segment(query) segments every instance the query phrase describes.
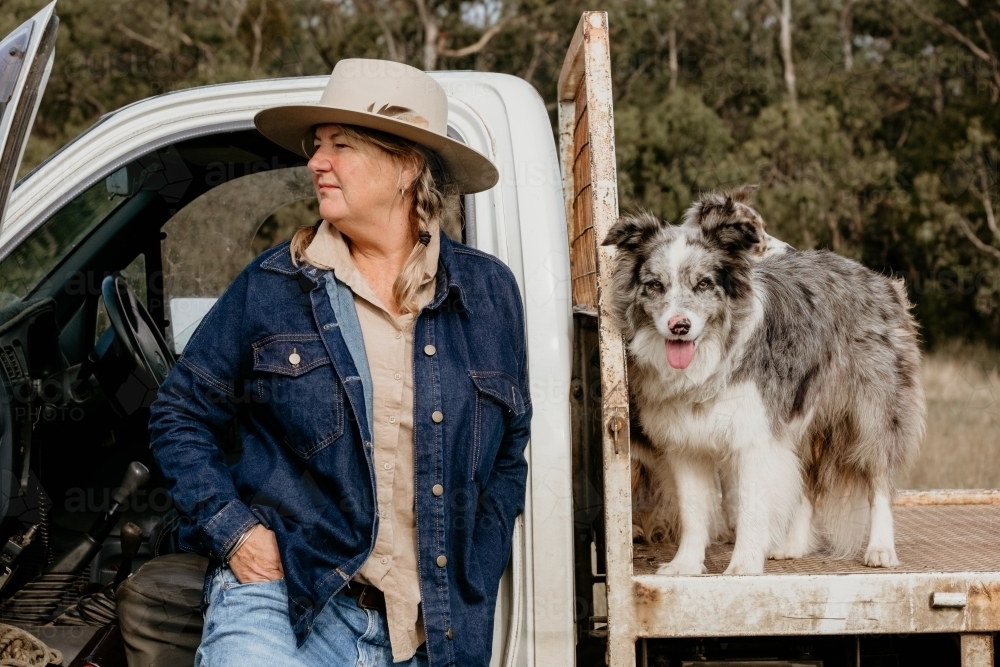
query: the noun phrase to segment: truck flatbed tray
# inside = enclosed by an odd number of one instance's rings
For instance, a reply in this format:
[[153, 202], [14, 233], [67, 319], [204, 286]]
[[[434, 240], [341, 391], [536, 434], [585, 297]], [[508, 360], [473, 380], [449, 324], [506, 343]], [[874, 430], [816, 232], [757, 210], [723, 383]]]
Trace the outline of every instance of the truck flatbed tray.
[[634, 545], [631, 611], [636, 637], [697, 637], [872, 634], [879, 633], [961, 633], [971, 639], [974, 633], [991, 633], [1000, 629], [1000, 510], [996, 492], [933, 492], [902, 495], [894, 509], [897, 554], [902, 565], [891, 569], [865, 567], [859, 559], [837, 560], [821, 553], [800, 559], [767, 562], [764, 575], [722, 575], [732, 552], [732, 544], [712, 545], [706, 556], [707, 575], [685, 577], [656, 575], [657, 566], [672, 559], [675, 545]]
[[[933, 572], [944, 573], [973, 572], [1000, 572], [1000, 505], [919, 505], [896, 507], [894, 511], [897, 555], [901, 563], [899, 567], [890, 569], [870, 568], [863, 565], [860, 557], [848, 560], [835, 560], [821, 552], [804, 558], [787, 560], [767, 560], [764, 573], [785, 575], [907, 573]], [[633, 570], [635, 574], [655, 574], [657, 567], [671, 560], [676, 550], [676, 544], [635, 545]], [[716, 544], [709, 548], [706, 555], [708, 574], [721, 575], [730, 561], [733, 544]]]

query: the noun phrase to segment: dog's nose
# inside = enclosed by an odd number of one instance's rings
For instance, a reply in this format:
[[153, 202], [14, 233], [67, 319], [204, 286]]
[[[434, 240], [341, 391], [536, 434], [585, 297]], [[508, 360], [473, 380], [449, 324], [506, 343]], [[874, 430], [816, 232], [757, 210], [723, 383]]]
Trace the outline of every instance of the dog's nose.
[[683, 316], [677, 315], [670, 319], [668, 323], [668, 327], [671, 333], [675, 335], [685, 335], [690, 331], [691, 325], [690, 320]]

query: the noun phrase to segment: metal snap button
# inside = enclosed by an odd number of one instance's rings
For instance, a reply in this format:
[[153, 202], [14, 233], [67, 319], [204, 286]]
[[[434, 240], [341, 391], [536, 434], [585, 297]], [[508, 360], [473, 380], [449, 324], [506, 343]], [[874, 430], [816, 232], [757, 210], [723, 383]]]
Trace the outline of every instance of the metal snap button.
[[426, 345], [424, 348], [424, 353], [428, 356], [432, 356], [436, 353], [436, 349], [434, 345]]
[[444, 492], [444, 487], [440, 484], [435, 484], [432, 488], [432, 495], [440, 497]]
[[436, 562], [437, 566], [441, 568], [445, 567], [447, 564], [447, 560], [446, 556], [442, 555], [441, 555], [437, 557]]
[[453, 639], [454, 634], [452, 628], [448, 628], [445, 634], [446, 638], [450, 640]]
[[292, 353], [289, 355], [288, 360], [292, 367], [298, 367], [300, 363], [301, 359], [300, 355], [297, 352], [297, 350], [294, 346]]
[[438, 423], [442, 422], [444, 417], [442, 411], [434, 411], [431, 416], [433, 422]]

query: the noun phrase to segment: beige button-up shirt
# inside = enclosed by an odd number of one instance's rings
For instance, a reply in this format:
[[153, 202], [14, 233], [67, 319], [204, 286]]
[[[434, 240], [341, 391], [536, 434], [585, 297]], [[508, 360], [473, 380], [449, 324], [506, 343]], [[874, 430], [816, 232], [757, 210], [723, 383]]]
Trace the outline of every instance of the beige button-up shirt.
[[[376, 493], [379, 527], [374, 549], [354, 579], [377, 586], [385, 595], [389, 635], [394, 662], [409, 660], [426, 638], [418, 606], [420, 602], [414, 508], [413, 377], [412, 351], [414, 315], [393, 316], [375, 295], [353, 263], [346, 239], [329, 223], [323, 220], [305, 253], [307, 262], [319, 268], [333, 270], [336, 277], [352, 290], [372, 379], [373, 399], [374, 461], [376, 469]], [[421, 286], [416, 296], [418, 310], [430, 302], [434, 293], [440, 243], [438, 227], [434, 225], [426, 251]]]

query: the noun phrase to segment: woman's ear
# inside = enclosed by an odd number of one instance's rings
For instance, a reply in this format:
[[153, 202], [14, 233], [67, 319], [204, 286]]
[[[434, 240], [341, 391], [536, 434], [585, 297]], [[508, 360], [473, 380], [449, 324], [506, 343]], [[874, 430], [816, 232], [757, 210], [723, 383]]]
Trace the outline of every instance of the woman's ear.
[[411, 192], [419, 175], [420, 170], [418, 166], [411, 161], [406, 161], [408, 162], [401, 167], [399, 179], [400, 187], [405, 189], [406, 192]]

